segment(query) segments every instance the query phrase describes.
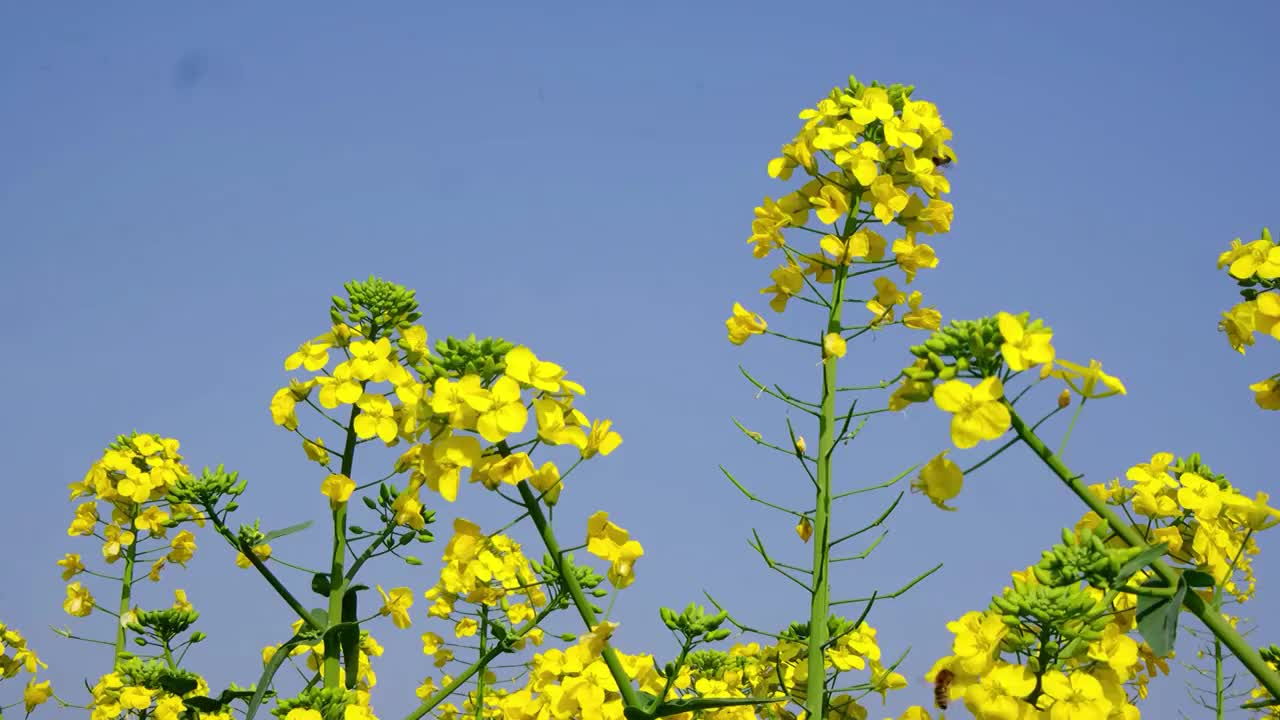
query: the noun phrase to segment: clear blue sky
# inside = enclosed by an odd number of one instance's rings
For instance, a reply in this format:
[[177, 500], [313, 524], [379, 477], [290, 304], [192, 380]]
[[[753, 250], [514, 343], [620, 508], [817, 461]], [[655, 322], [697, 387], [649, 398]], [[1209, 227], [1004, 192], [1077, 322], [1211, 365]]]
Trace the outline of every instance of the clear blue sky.
[[[1280, 356], [1272, 342], [1239, 359], [1213, 328], [1235, 293], [1213, 260], [1231, 239], [1280, 222], [1276, 200], [1277, 6], [1271, 3], [859, 4], [854, 3], [586, 3], [128, 5], [9, 3], [0, 9], [0, 294], [8, 315], [0, 370], [10, 408], [0, 421], [6, 477], [0, 618], [28, 631], [63, 693], [105, 666], [105, 654], [55, 637], [45, 627], [66, 622], [55, 561], [66, 551], [97, 554], [94, 542], [64, 536], [72, 508], [64, 494], [115, 434], [135, 429], [178, 437], [192, 466], [226, 463], [252, 480], [245, 511], [276, 527], [322, 513], [318, 475], [265, 410], [291, 348], [326, 328], [326, 302], [345, 280], [374, 273], [418, 289], [430, 334], [500, 334], [564, 365], [588, 387], [588, 413], [615, 418], [625, 444], [570, 485], [558, 524], [571, 537], [591, 510], [604, 507], [646, 545], [637, 583], [616, 605], [623, 649], [668, 654], [655, 610], [713, 593], [753, 625], [776, 626], [801, 617], [797, 593], [762, 568], [744, 542], [756, 526], [780, 552], [804, 553], [785, 520], [748, 506], [718, 474], [721, 462], [771, 498], [798, 498], [807, 480], [745, 443], [729, 416], [778, 438], [782, 412], [742, 382], [736, 364], [800, 391], [817, 387], [813, 359], [757, 339], [740, 349], [725, 342], [723, 320], [735, 299], [755, 303], [771, 266], [753, 261], [745, 243], [753, 205], [782, 191], [763, 169], [796, 128], [795, 114], [848, 76], [915, 84], [955, 131], [954, 232], [937, 243], [942, 266], [917, 282], [948, 319], [1028, 309], [1055, 327], [1060, 355], [1081, 361], [1098, 356], [1131, 393], [1089, 408], [1067, 454], [1071, 464], [1100, 482], [1159, 451], [1200, 452], [1242, 488], [1275, 491], [1275, 416], [1256, 411], [1245, 385], [1274, 371]], [[838, 570], [839, 595], [889, 590], [939, 560], [947, 567], [910, 595], [878, 606], [871, 617], [888, 657], [911, 645], [911, 685], [885, 711], [930, 701], [921, 673], [948, 647], [944, 622], [981, 606], [1081, 513], [1075, 501], [1020, 450], [973, 478], [949, 515], [910, 495], [874, 559]], [[212, 639], [189, 656], [215, 687], [256, 678], [260, 646], [286, 638], [289, 613], [207, 533], [192, 569], [145, 588], [142, 603], [167, 604], [177, 583], [188, 588]], [[920, 409], [879, 423], [841, 458], [844, 486], [871, 482], [947, 447], [943, 416]], [[421, 603], [413, 632], [372, 626], [387, 647], [374, 704], [384, 717], [402, 716], [428, 667], [416, 638], [426, 626]], [[842, 365], [844, 378], [874, 381], [919, 337], [886, 333]], [[1280, 605], [1280, 546], [1266, 536], [1254, 611]], [[458, 510], [491, 526], [508, 513], [500, 500], [465, 487]], [[286, 558], [318, 565], [327, 548], [319, 532], [278, 545]], [[1170, 717], [1186, 700], [1178, 680], [1164, 681], [1145, 716]], [[383, 564], [376, 579], [426, 589], [434, 577]], [[847, 509], [846, 528], [879, 512], [885, 495]], [[789, 315], [780, 326], [813, 331]]]

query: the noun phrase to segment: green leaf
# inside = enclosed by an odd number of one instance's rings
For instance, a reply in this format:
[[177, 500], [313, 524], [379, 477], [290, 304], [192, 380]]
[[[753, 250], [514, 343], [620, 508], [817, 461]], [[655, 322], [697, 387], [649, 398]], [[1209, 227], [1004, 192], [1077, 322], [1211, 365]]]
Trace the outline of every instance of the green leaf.
[[330, 579], [327, 574], [317, 573], [312, 576], [311, 585], [312, 591], [321, 596], [328, 597], [330, 589]]
[[[283, 643], [266, 663], [246, 708], [244, 720], [253, 720], [263, 700], [269, 692], [269, 688], [278, 669], [289, 656], [289, 651], [295, 646], [313, 641], [313, 637], [299, 633]], [[323, 613], [327, 622], [327, 613], [321, 609], [312, 610], [313, 615]]]
[[189, 708], [204, 713], [215, 713], [223, 708], [223, 703], [216, 699], [202, 696], [197, 696], [184, 699], [184, 704]]
[[301, 523], [267, 533], [263, 537], [262, 543], [264, 543], [290, 535], [299, 532], [308, 528], [313, 524], [312, 520]]
[[1124, 564], [1117, 573], [1117, 580], [1122, 582], [1140, 570], [1166, 554], [1167, 546], [1164, 542], [1144, 549]]
[[1141, 595], [1137, 596], [1137, 625], [1142, 638], [1149, 644], [1156, 656], [1167, 656], [1173, 649], [1175, 644], [1179, 613], [1188, 587], [1185, 582], [1180, 580], [1172, 597], [1154, 597]]
[[1183, 575], [1183, 579], [1189, 587], [1196, 588], [1210, 588], [1214, 586], [1214, 578], [1210, 575], [1201, 571], [1195, 570], [1186, 570]]
[[159, 679], [159, 683], [163, 689], [176, 695], [184, 695], [195, 689], [199, 682], [193, 677], [181, 677], [169, 675], [162, 675]]

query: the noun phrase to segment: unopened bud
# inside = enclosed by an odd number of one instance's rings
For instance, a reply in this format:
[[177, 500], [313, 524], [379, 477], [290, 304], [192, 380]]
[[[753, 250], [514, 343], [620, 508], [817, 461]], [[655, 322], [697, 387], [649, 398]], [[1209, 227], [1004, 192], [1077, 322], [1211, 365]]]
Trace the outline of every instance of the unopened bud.
[[1064, 388], [1058, 396], [1057, 403], [1059, 408], [1066, 408], [1070, 402], [1070, 391]]
[[806, 442], [802, 436], [796, 436], [794, 442], [794, 446], [797, 453], [801, 455], [805, 454], [807, 447]]

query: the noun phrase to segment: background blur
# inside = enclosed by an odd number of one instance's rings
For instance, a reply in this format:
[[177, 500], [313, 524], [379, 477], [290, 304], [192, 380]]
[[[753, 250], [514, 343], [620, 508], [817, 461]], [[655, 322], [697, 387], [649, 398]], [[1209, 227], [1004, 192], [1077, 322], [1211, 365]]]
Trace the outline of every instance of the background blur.
[[[646, 546], [636, 582], [614, 606], [622, 649], [671, 654], [656, 611], [713, 594], [749, 624], [777, 629], [805, 615], [797, 589], [765, 569], [745, 543], [754, 526], [777, 555], [808, 556], [786, 519], [749, 504], [720, 476], [719, 463], [770, 499], [807, 507], [803, 474], [742, 438], [730, 416], [774, 439], [785, 438], [783, 407], [755, 396], [736, 365], [812, 398], [819, 382], [813, 356], [763, 337], [733, 348], [722, 325], [736, 299], [762, 311], [771, 262], [754, 262], [745, 243], [754, 204], [787, 191], [764, 168], [797, 128], [796, 113], [848, 78], [915, 84], [954, 130], [954, 233], [935, 240], [942, 264], [915, 282], [948, 319], [1027, 309], [1053, 326], [1060, 356], [1086, 363], [1093, 356], [1128, 384], [1129, 396], [1089, 405], [1067, 451], [1068, 464], [1100, 483], [1158, 451], [1197, 452], [1244, 490], [1276, 490], [1275, 417], [1257, 410], [1246, 385], [1275, 371], [1280, 351], [1268, 340], [1241, 359], [1214, 327], [1236, 298], [1231, 281], [1213, 265], [1230, 240], [1280, 222], [1275, 202], [1278, 6], [1272, 3], [995, 4], [707, 3], [385, 3], [358, 6], [297, 2], [253, 5], [23, 3], [0, 5], [0, 296], [8, 318], [0, 369], [8, 410], [0, 418], [5, 467], [0, 618], [29, 634], [60, 694], [81, 701], [80, 678], [103, 671], [110, 652], [54, 637], [50, 624], [108, 637], [108, 617], [66, 618], [56, 560], [72, 550], [96, 559], [98, 542], [64, 535], [72, 510], [65, 493], [116, 434], [136, 429], [179, 438], [192, 467], [225, 463], [252, 481], [240, 519], [277, 527], [326, 513], [318, 471], [266, 412], [270, 395], [288, 380], [280, 362], [299, 342], [327, 330], [327, 300], [346, 280], [375, 274], [417, 289], [430, 335], [502, 335], [562, 364], [587, 387], [586, 412], [614, 419], [625, 444], [570, 479], [556, 522], [562, 537], [579, 538], [588, 513], [603, 507]], [[837, 597], [889, 591], [940, 560], [946, 567], [905, 597], [879, 604], [871, 614], [888, 662], [910, 646], [904, 669], [912, 683], [872, 718], [932, 701], [924, 670], [950, 647], [944, 623], [982, 606], [1079, 516], [1083, 508], [1020, 448], [969, 479], [951, 514], [909, 494], [874, 557], [837, 569]], [[140, 590], [142, 606], [168, 606], [174, 586], [186, 587], [211, 638], [187, 658], [216, 688], [257, 679], [260, 647], [288, 638], [289, 610], [207, 532], [192, 565]], [[383, 718], [403, 716], [428, 670], [417, 635], [447, 626], [426, 619], [423, 599], [456, 513], [495, 528], [511, 514], [500, 498], [466, 485], [457, 504], [443, 508], [425, 568], [379, 563], [369, 579], [416, 589], [415, 627], [370, 626], [386, 649], [373, 702]], [[837, 459], [841, 488], [875, 483], [949, 446], [944, 414], [923, 407], [877, 421]], [[841, 381], [874, 383], [908, 362], [905, 346], [922, 336], [895, 329], [853, 346]], [[1280, 543], [1263, 534], [1259, 593], [1245, 616], [1280, 606]], [[1179, 677], [1156, 682], [1144, 716], [1168, 718], [1189, 705]], [[320, 530], [276, 543], [281, 558], [318, 566], [329, 549]], [[877, 516], [892, 493], [850, 501], [839, 521], [846, 530]], [[809, 336], [818, 326], [800, 303], [775, 326]], [[1275, 642], [1280, 628], [1272, 617], [1255, 639]], [[381, 476], [384, 466], [367, 461], [356, 480]], [[959, 457], [971, 464], [991, 443]]]

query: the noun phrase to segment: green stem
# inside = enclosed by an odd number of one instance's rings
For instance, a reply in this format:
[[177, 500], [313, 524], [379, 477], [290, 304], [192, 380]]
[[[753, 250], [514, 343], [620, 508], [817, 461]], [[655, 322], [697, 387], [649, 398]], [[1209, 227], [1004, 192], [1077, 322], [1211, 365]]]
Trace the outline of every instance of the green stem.
[[[406, 716], [405, 720], [418, 720], [428, 714], [478, 672], [488, 667], [494, 658], [509, 650], [506, 643], [497, 643], [480, 655], [477, 660], [456, 676], [446, 685], [429, 697], [417, 708]], [[518, 640], [537, 626], [552, 612], [557, 608], [557, 603], [551, 602], [542, 608], [537, 615], [515, 633]]]
[[247, 544], [242, 545], [236, 534], [232, 533], [219, 516], [210, 507], [206, 507], [206, 513], [214, 525], [216, 531], [226, 539], [240, 552], [248, 559], [251, 564], [276, 592], [295, 612], [308, 626], [317, 631], [324, 631], [324, 627], [319, 625], [311, 614], [283, 584]]
[[[475, 716], [476, 720], [484, 720], [485, 673], [480, 673], [477, 679], [477, 686], [475, 704]], [[479, 632], [479, 652], [482, 657], [487, 649], [488, 619], [488, 606], [481, 605], [481, 612]]]
[[[805, 697], [807, 716], [811, 718], [825, 718], [825, 685], [827, 677], [824, 652], [828, 637], [828, 619], [830, 611], [829, 582], [830, 554], [830, 528], [832, 457], [836, 441], [837, 357], [823, 357], [821, 397], [818, 419], [819, 431], [817, 457], [811, 590], [807, 663], [808, 673]], [[827, 320], [827, 332], [839, 332], [843, 303], [836, 301], [843, 296], [847, 269], [841, 266], [836, 272], [832, 289], [833, 300]]]
[[[333, 543], [331, 559], [330, 582], [328, 601], [328, 617], [331, 624], [342, 615], [342, 605], [347, 583], [344, 574], [344, 566], [346, 550], [346, 516], [347, 504], [343, 503], [332, 510], [333, 526]], [[324, 643], [325, 658], [323, 665], [325, 688], [337, 688], [340, 684], [341, 666], [340, 662], [341, 648], [340, 643], [332, 640]], [[340, 473], [350, 479], [353, 468], [354, 452], [357, 438], [354, 429], [354, 421], [358, 413], [358, 408], [353, 404], [349, 415]]]
[[1074, 412], [1062, 439], [1057, 455], [1060, 457], [1064, 456], [1066, 447], [1076, 423], [1082, 412], [1084, 406], [1087, 401], [1088, 397], [1082, 397]]
[[[600, 623], [584, 593], [576, 575], [566, 561], [553, 531], [527, 481], [521, 481], [517, 487], [526, 508], [550, 556], [555, 564], [560, 579], [589, 632]], [[613, 648], [607, 644], [602, 648], [601, 655], [618, 688], [626, 707], [643, 708], [641, 703], [621, 662]]]
[[[1140, 548], [1147, 547], [1142, 536], [1085, 486], [1025, 423], [1008, 402], [1004, 402], [1010, 413], [1013, 429], [1023, 441], [1059, 478], [1071, 490], [1092, 510], [1107, 522], [1113, 531], [1131, 547]], [[1274, 697], [1280, 697], [1280, 675], [1265, 662], [1260, 655], [1219, 613], [1207, 605], [1198, 593], [1188, 591], [1184, 596], [1183, 606], [1199, 619], [1214, 635]], [[1149, 566], [1168, 587], [1175, 587], [1179, 581], [1179, 575], [1161, 560], [1155, 560]]]
[[[123, 618], [130, 608], [135, 559], [139, 540], [134, 523], [134, 518], [130, 518], [129, 530], [133, 535], [133, 542], [129, 544], [125, 552], [125, 564], [121, 580], [121, 590], [118, 617]], [[123, 624], [118, 622], [114, 648], [113, 667], [118, 669], [125, 651], [126, 629]]]

